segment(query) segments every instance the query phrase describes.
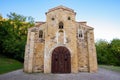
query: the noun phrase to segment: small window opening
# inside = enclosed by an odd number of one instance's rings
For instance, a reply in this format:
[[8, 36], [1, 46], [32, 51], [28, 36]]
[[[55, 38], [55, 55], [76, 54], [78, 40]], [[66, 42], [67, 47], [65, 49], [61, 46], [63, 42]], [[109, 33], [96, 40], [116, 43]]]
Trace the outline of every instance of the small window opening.
[[43, 38], [43, 31], [41, 29], [39, 32], [39, 38]]
[[59, 29], [63, 29], [63, 22], [60, 22], [59, 25]]
[[55, 20], [53, 17], [52, 20]]
[[71, 20], [70, 16], [69, 18], [68, 16], [68, 20]]

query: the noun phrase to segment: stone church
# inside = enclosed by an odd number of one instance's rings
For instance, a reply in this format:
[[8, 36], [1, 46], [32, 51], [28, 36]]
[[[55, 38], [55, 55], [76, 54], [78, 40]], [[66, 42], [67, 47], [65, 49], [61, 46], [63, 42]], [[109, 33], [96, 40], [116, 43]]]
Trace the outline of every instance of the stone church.
[[25, 49], [24, 68], [24, 72], [32, 73], [33, 72], [53, 73], [69, 73], [88, 72], [96, 72], [97, 70], [97, 65], [96, 50], [94, 42], [94, 28], [91, 27], [87, 25], [87, 22], [80, 22], [76, 21], [75, 16], [76, 16], [76, 12], [74, 12], [74, 10], [63, 6], [59, 6], [54, 8], [47, 10], [49, 11], [45, 13], [46, 15], [46, 22], [36, 22], [34, 27], [29, 28], [28, 30], [27, 41]]

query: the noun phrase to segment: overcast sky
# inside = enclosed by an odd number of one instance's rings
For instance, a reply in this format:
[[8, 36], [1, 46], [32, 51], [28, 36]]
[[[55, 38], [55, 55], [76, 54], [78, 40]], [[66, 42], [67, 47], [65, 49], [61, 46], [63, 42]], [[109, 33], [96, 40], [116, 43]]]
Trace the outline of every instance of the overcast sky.
[[105, 39], [109, 41], [113, 39], [114, 38], [119, 38], [120, 40], [120, 0], [0, 0], [0, 15], [1, 13], [3, 17], [6, 18], [6, 15], [10, 13], [10, 12], [14, 12], [18, 14], [21, 14], [25, 16], [32, 16], [35, 20], [36, 21], [45, 21], [46, 19], [45, 12], [47, 12], [49, 8], [50, 9], [55, 7], [61, 5], [68, 7], [72, 9], [77, 13], [76, 16], [76, 21], [87, 21], [87, 24], [90, 26], [94, 27], [95, 36], [95, 40], [100, 39]]

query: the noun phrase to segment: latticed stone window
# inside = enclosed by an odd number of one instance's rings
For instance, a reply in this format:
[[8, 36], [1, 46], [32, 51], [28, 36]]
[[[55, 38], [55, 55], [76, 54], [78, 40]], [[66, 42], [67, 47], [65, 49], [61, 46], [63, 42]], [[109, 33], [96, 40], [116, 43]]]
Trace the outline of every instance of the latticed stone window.
[[84, 34], [82, 29], [79, 29], [78, 32], [78, 38], [80, 39], [84, 39]]

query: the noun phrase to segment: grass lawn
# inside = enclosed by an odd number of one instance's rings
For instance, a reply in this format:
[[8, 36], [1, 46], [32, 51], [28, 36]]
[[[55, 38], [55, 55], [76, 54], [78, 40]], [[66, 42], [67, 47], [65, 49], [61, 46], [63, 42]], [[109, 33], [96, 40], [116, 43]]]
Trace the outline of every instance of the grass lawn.
[[99, 65], [99, 67], [107, 69], [114, 71], [120, 72], [120, 66], [116, 66], [104, 65]]
[[7, 58], [1, 55], [0, 56], [0, 74], [6, 73], [12, 71], [19, 69], [23, 67], [23, 64], [18, 61], [17, 61], [13, 59]]

